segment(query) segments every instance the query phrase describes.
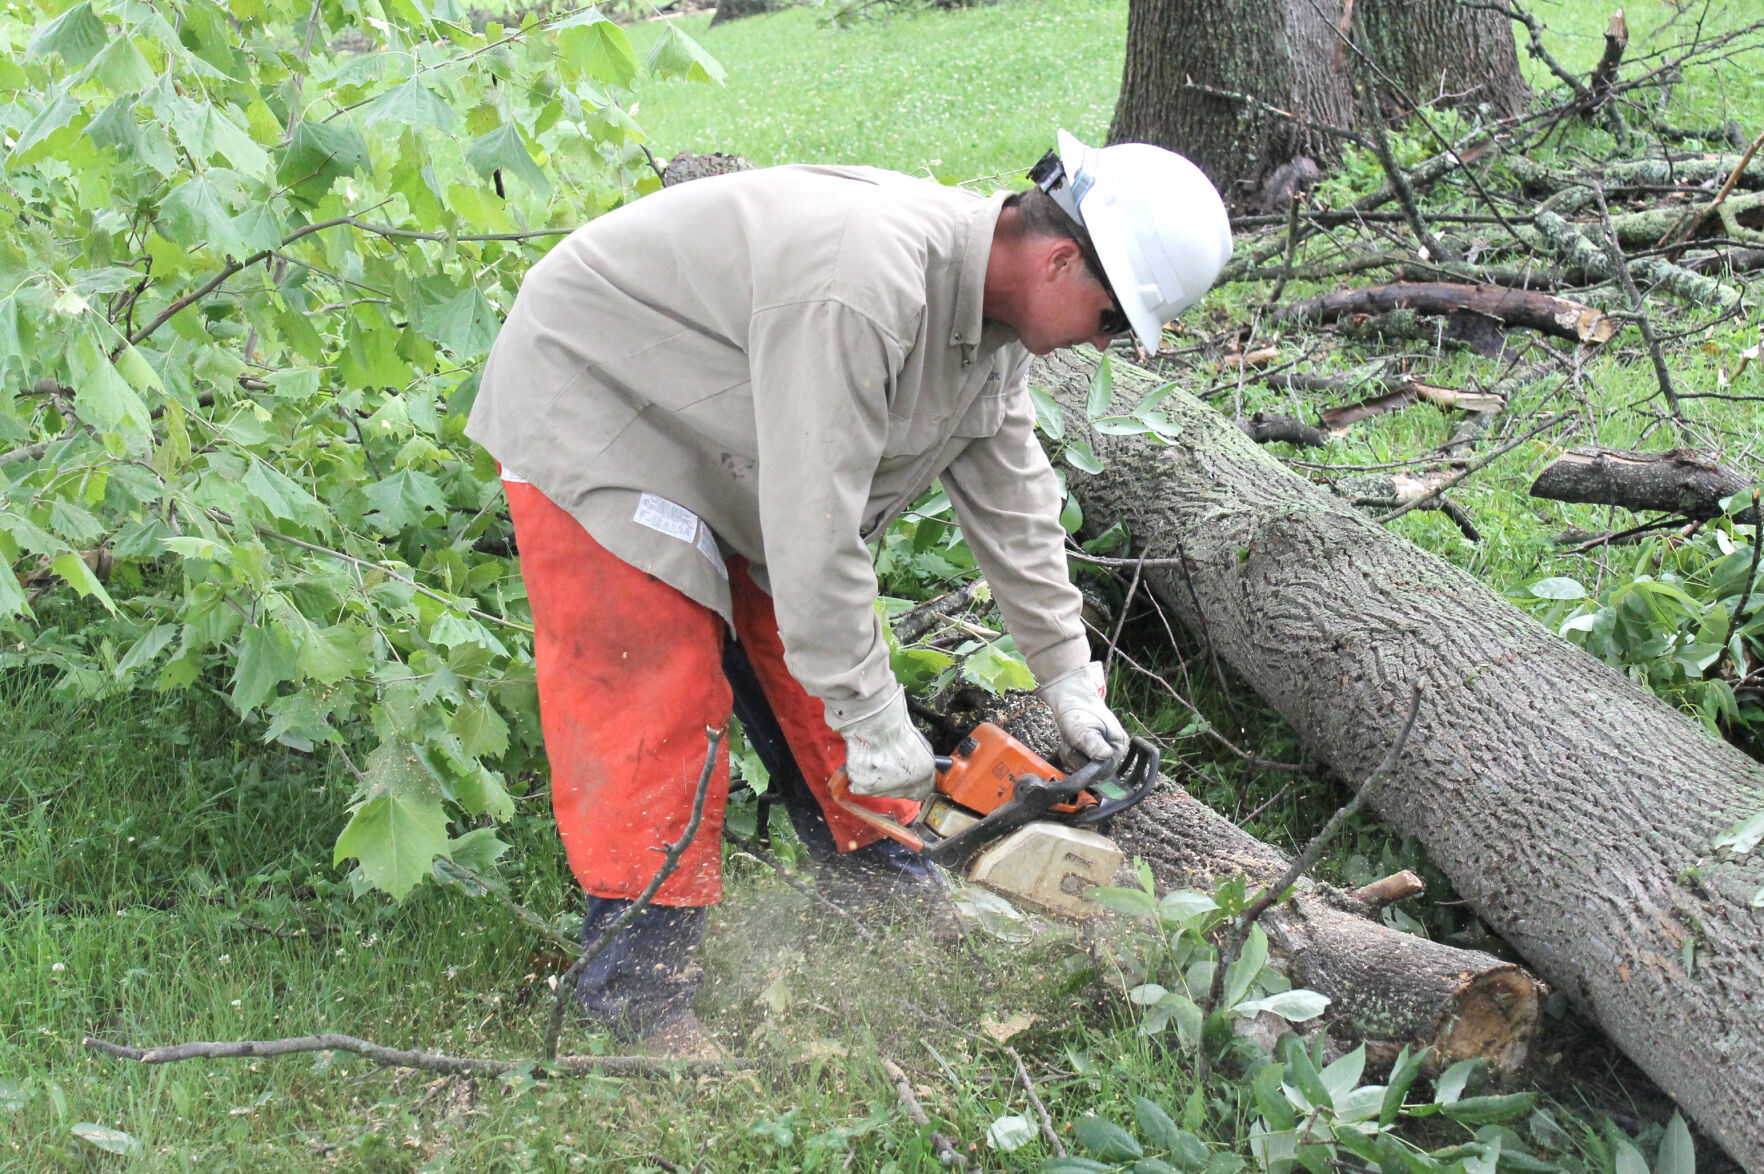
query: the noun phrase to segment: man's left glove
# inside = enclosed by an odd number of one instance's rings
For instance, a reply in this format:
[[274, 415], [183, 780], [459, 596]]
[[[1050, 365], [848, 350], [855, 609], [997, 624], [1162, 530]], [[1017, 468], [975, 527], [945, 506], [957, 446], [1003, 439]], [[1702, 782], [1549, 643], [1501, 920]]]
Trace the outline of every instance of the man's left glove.
[[1118, 758], [1128, 751], [1129, 739], [1121, 723], [1105, 704], [1106, 682], [1103, 666], [1097, 661], [1050, 681], [1038, 689], [1038, 695], [1050, 707], [1067, 748], [1092, 760]]

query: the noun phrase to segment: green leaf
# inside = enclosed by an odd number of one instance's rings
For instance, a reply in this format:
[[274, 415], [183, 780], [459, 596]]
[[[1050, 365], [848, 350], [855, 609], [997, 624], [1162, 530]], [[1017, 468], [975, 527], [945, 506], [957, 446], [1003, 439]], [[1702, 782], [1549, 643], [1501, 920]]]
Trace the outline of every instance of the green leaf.
[[1113, 399], [1113, 380], [1111, 359], [1106, 353], [1101, 359], [1089, 383], [1086, 407], [1087, 419], [1094, 421], [1106, 414]]
[[1088, 890], [1088, 897], [1106, 908], [1131, 915], [1151, 917], [1157, 913], [1157, 903], [1153, 895], [1141, 889], [1106, 886], [1097, 886]]
[[368, 800], [357, 809], [335, 845], [334, 864], [351, 857], [357, 858], [366, 881], [400, 900], [428, 874], [433, 858], [447, 849], [446, 817], [438, 801], [412, 793], [387, 791]]
[[574, 70], [604, 84], [629, 88], [636, 75], [638, 65], [635, 53], [624, 31], [618, 25], [591, 11], [561, 24], [556, 43], [558, 55]]
[[29, 1084], [9, 1077], [0, 1077], [0, 1111], [11, 1113], [21, 1111], [33, 1098], [36, 1092]]
[[419, 131], [434, 131], [444, 134], [451, 134], [456, 121], [453, 109], [417, 77], [413, 77], [384, 91], [366, 108], [365, 121], [370, 126], [386, 123], [408, 126]]
[[487, 815], [499, 822], [505, 822], [513, 817], [514, 811], [513, 801], [507, 792], [500, 773], [481, 767], [457, 777], [452, 785], [453, 797], [469, 815]]
[[989, 1125], [986, 1136], [989, 1147], [1002, 1152], [1013, 1152], [1032, 1142], [1036, 1136], [1036, 1128], [1028, 1119], [1019, 1115], [1005, 1115], [997, 1118]]
[[283, 152], [276, 174], [277, 182], [288, 186], [305, 201], [313, 202], [328, 191], [336, 179], [355, 172], [368, 164], [369, 156], [367, 144], [355, 130], [342, 122], [327, 123], [304, 119], [298, 123]]
[[250, 712], [274, 694], [279, 683], [296, 678], [299, 670], [297, 653], [289, 633], [280, 627], [260, 624], [243, 629], [238, 646], [232, 696], [234, 704], [241, 713]]
[[1528, 1113], [1535, 1107], [1537, 1095], [1534, 1091], [1504, 1095], [1463, 1098], [1446, 1106], [1444, 1110], [1445, 1115], [1461, 1123], [1474, 1125], [1505, 1121], [1521, 1114]]
[[413, 308], [412, 323], [419, 331], [460, 358], [474, 358], [487, 352], [494, 341], [500, 325], [496, 310], [476, 286], [472, 285], [439, 299], [429, 296], [426, 289]]
[[1099, 1160], [1119, 1162], [1130, 1161], [1144, 1156], [1143, 1148], [1131, 1134], [1121, 1127], [1103, 1118], [1092, 1115], [1079, 1118], [1074, 1125], [1074, 1140], [1088, 1153]]
[[1187, 1136], [1161, 1106], [1144, 1097], [1134, 1097], [1136, 1123], [1139, 1127], [1139, 1131], [1149, 1145], [1159, 1150], [1172, 1150]]
[[1268, 953], [1268, 944], [1265, 932], [1257, 922], [1251, 926], [1239, 957], [1232, 962], [1226, 972], [1222, 1006], [1227, 1009], [1236, 1007], [1265, 965]]
[[1614, 1145], [1614, 1160], [1615, 1174], [1650, 1174], [1647, 1162], [1633, 1145], [1623, 1140], [1617, 1140]]
[[171, 191], [160, 204], [157, 226], [161, 234], [175, 243], [191, 248], [204, 243], [222, 253], [239, 253], [243, 251], [235, 229], [233, 214], [225, 202], [224, 193], [229, 193], [237, 187], [223, 182], [216, 169], [189, 179]]
[[1567, 577], [1550, 577], [1533, 584], [1529, 587], [1531, 594], [1538, 598], [1556, 600], [1567, 600], [1584, 598], [1587, 594], [1585, 587], [1575, 579]]
[[1185, 1173], [1202, 1169], [1207, 1163], [1210, 1151], [1205, 1143], [1197, 1136], [1179, 1127], [1169, 1115], [1153, 1101], [1143, 1097], [1136, 1097], [1134, 1102], [1137, 1124], [1147, 1143], [1153, 1147], [1167, 1152], [1175, 1169]]
[[1035, 385], [1029, 385], [1028, 391], [1034, 409], [1037, 429], [1054, 441], [1062, 440], [1065, 435], [1065, 425], [1063, 413], [1058, 403], [1046, 389]]
[[1077, 1156], [1068, 1156], [1048, 1160], [1041, 1166], [1041, 1174], [1104, 1174], [1117, 1168], [1113, 1165]]
[[1716, 838], [1713, 846], [1718, 851], [1725, 850], [1740, 856], [1749, 853], [1764, 839], [1764, 810], [1738, 823]]
[[252, 499], [261, 504], [276, 518], [303, 523], [324, 512], [318, 500], [284, 474], [264, 460], [254, 455], [248, 458], [242, 486]]
[[1001, 694], [1011, 690], [1029, 690], [1035, 687], [1034, 675], [1022, 661], [1004, 652], [995, 641], [985, 645], [971, 654], [963, 661], [961, 676], [995, 694]]
[[483, 875], [488, 875], [494, 870], [502, 855], [508, 851], [509, 845], [499, 840], [493, 828], [477, 828], [449, 841], [445, 855], [456, 864]]
[[1696, 1174], [1696, 1163], [1694, 1145], [1689, 1131], [1680, 1113], [1675, 1111], [1666, 1127], [1661, 1141], [1654, 1168], [1654, 1174]]
[[37, 30], [27, 43], [26, 56], [32, 58], [58, 53], [70, 67], [82, 67], [92, 60], [109, 39], [109, 30], [94, 14], [89, 0], [83, 0]]
[[1285, 1067], [1278, 1063], [1267, 1063], [1257, 1071], [1252, 1086], [1258, 1109], [1272, 1131], [1293, 1129], [1297, 1121], [1296, 1111], [1283, 1090]]
[[647, 69], [658, 78], [666, 78], [683, 76], [693, 81], [708, 82], [723, 85], [726, 76], [723, 67], [675, 24], [670, 22], [652, 45], [647, 62]]
[[1062, 451], [1065, 460], [1075, 468], [1092, 475], [1099, 474], [1103, 471], [1104, 465], [1094, 454], [1088, 442], [1081, 439], [1074, 439], [1066, 444]]
[[1363, 1043], [1352, 1051], [1340, 1057], [1325, 1067], [1320, 1074], [1323, 1083], [1330, 1091], [1332, 1103], [1339, 1107], [1348, 1093], [1356, 1088], [1364, 1072], [1366, 1060], [1365, 1048]]
[[71, 124], [83, 112], [80, 103], [58, 87], [50, 87], [44, 106], [19, 133], [7, 158], [7, 167], [17, 167], [35, 161], [37, 148], [42, 147], [59, 131]]
[[1311, 1106], [1333, 1108], [1333, 1102], [1328, 1088], [1323, 1084], [1314, 1059], [1303, 1038], [1294, 1033], [1286, 1033], [1276, 1042], [1276, 1056], [1284, 1061], [1286, 1073], [1291, 1083]]
[[1218, 904], [1210, 895], [1188, 890], [1176, 890], [1165, 894], [1158, 902], [1157, 913], [1161, 920], [1177, 925], [1183, 924], [1197, 916], [1218, 910]]
[[128, 94], [143, 89], [152, 84], [155, 77], [154, 71], [130, 37], [122, 36], [114, 39], [97, 55], [92, 64], [92, 74], [112, 93]]
[[1392, 1067], [1383, 1098], [1378, 1118], [1380, 1126], [1387, 1128], [1396, 1121], [1409, 1089], [1422, 1070], [1427, 1050], [1412, 1051], [1405, 1045]]
[[1132, 1174], [1180, 1174], [1178, 1167], [1170, 1163], [1157, 1158], [1140, 1158], [1130, 1169]]
[[465, 150], [465, 159], [484, 179], [489, 180], [495, 171], [502, 170], [518, 178], [537, 191], [548, 196], [553, 192], [550, 182], [533, 158], [517, 128], [511, 124], [503, 124], [474, 140]]
[[133, 1156], [142, 1152], [143, 1148], [140, 1142], [131, 1135], [120, 1130], [92, 1123], [81, 1122], [71, 1126], [71, 1133], [99, 1149], [112, 1154]]
[[459, 739], [465, 753], [474, 757], [496, 757], [506, 752], [510, 743], [508, 726], [486, 698], [474, 696], [459, 708], [449, 725], [449, 731]]
[[438, 484], [432, 476], [413, 469], [404, 469], [367, 486], [364, 492], [377, 516], [373, 519], [384, 532], [395, 533], [420, 520], [426, 511], [446, 512], [447, 504]]
[[1470, 1078], [1480, 1068], [1480, 1062], [1475, 1059], [1466, 1059], [1453, 1064], [1444, 1071], [1435, 1083], [1435, 1104], [1448, 1105], [1455, 1102], [1461, 1097]]
[[371, 642], [366, 632], [344, 623], [307, 632], [300, 643], [297, 658], [297, 666], [300, 673], [321, 685], [333, 685], [352, 677], [367, 674], [370, 666], [367, 647]]

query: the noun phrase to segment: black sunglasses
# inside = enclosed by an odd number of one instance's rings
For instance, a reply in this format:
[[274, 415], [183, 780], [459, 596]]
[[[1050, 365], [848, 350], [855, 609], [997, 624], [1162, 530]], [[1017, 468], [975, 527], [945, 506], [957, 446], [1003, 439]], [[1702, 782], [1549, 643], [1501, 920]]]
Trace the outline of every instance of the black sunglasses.
[[[1131, 325], [1100, 262], [1087, 242], [1074, 236], [1074, 243], [1078, 244], [1088, 272], [1103, 288], [1112, 303], [1111, 307], [1102, 311], [1099, 318], [1098, 333], [1115, 336], [1129, 332]], [[1050, 150], [1029, 170], [1028, 179], [1050, 195], [1066, 183], [1066, 174], [1056, 151]], [[1082, 234], [1084, 226], [1072, 217], [1072, 213], [1056, 198], [1056, 202]]]

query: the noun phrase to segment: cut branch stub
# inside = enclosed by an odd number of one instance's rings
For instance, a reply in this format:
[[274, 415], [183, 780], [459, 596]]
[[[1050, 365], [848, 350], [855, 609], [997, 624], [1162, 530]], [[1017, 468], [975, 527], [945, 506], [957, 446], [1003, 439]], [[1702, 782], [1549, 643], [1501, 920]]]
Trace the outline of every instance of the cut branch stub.
[[1277, 322], [1332, 322], [1345, 316], [1378, 315], [1400, 310], [1439, 315], [1466, 312], [1488, 317], [1507, 327], [1529, 328], [1551, 336], [1587, 343], [1604, 343], [1616, 335], [1619, 326], [1594, 307], [1534, 291], [1516, 290], [1499, 286], [1446, 283], [1398, 283], [1389, 285], [1342, 291], [1296, 303], [1277, 315]]
[[1529, 491], [1532, 497], [1565, 502], [1615, 505], [1636, 511], [1663, 511], [1701, 520], [1722, 514], [1722, 501], [1744, 491], [1751, 484], [1745, 474], [1720, 463], [1717, 459], [1688, 449], [1659, 452], [1617, 451], [1582, 445], [1560, 456], [1540, 473]]

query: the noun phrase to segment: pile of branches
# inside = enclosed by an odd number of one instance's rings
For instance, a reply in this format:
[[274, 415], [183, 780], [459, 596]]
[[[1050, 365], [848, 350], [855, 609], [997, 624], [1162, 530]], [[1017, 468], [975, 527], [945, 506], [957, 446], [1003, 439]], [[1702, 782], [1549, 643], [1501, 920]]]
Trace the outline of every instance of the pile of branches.
[[[1417, 508], [1444, 510], [1471, 541], [1480, 539], [1474, 521], [1443, 493], [1515, 446], [1542, 434], [1558, 441], [1597, 420], [1582, 383], [1587, 349], [1638, 346], [1651, 366], [1658, 392], [1629, 407], [1672, 436], [1671, 447], [1646, 453], [1577, 448], [1570, 466], [1539, 479], [1534, 496], [1663, 511], [1674, 524], [1703, 522], [1750, 480], [1718, 459], [1724, 446], [1717, 430], [1686, 417], [1688, 400], [1764, 400], [1735, 392], [1733, 380], [1762, 354], [1756, 346], [1717, 373], [1716, 388], [1689, 390], [1675, 379], [1669, 344], [1744, 315], [1764, 263], [1764, 136], [1731, 124], [1697, 129], [1673, 126], [1655, 114], [1686, 69], [1764, 53], [1764, 22], [1627, 60], [1628, 33], [1619, 13], [1607, 30], [1605, 52], [1592, 74], [1578, 77], [1552, 57], [1534, 16], [1494, 1], [1531, 34], [1530, 50], [1562, 82], [1554, 102], [1529, 114], [1482, 124], [1449, 141], [1421, 103], [1405, 102], [1437, 152], [1414, 166], [1399, 168], [1384, 126], [1337, 131], [1369, 149], [1383, 167], [1385, 185], [1343, 206], [1328, 206], [1301, 184], [1287, 195], [1285, 213], [1238, 217], [1236, 256], [1221, 280], [1273, 283], [1252, 322], [1179, 351], [1176, 361], [1192, 373], [1196, 358], [1211, 359], [1213, 398], [1232, 397], [1239, 425], [1256, 440], [1319, 448], [1363, 419], [1425, 401], [1456, 415], [1451, 437], [1422, 459], [1359, 469], [1333, 487], [1388, 520]], [[1446, 387], [1417, 376], [1413, 359], [1419, 350], [1468, 349], [1501, 362], [1498, 375], [1476, 387]], [[1334, 344], [1317, 326], [1397, 354], [1348, 376], [1322, 372], [1313, 362]], [[1257, 382], [1281, 389], [1296, 406], [1307, 395], [1329, 396], [1338, 406], [1286, 415], [1244, 410], [1244, 389]], [[1503, 414], [1514, 387], [1554, 379], [1536, 414], [1521, 420]], [[1613, 152], [1604, 159], [1563, 148], [1582, 125], [1606, 131]], [[1323, 296], [1282, 300], [1292, 281], [1337, 285]], [[1592, 542], [1634, 537], [1617, 531]], [[1300, 467], [1341, 469], [1295, 459]]]

